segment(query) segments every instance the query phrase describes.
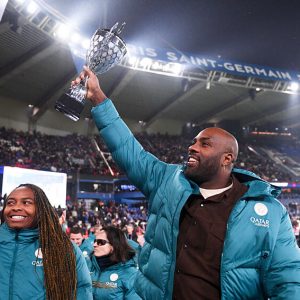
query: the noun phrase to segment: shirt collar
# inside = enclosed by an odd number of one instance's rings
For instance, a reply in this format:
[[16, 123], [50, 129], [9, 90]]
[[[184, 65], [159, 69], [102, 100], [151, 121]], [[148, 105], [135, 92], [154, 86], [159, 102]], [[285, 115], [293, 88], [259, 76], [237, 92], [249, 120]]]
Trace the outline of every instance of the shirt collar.
[[233, 181], [230, 185], [224, 188], [218, 189], [205, 189], [200, 187], [199, 189], [200, 193], [203, 197], [205, 199], [206, 199], [213, 196], [220, 194], [232, 188], [233, 184]]

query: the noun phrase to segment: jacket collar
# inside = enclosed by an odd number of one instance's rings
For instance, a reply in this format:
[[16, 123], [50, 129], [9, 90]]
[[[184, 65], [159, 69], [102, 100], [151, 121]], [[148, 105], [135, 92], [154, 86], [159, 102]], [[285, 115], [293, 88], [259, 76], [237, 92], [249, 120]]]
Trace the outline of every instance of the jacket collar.
[[232, 172], [239, 181], [247, 186], [248, 186], [248, 191], [244, 194], [243, 198], [245, 198], [252, 197], [250, 198], [256, 197], [260, 199], [258, 200], [261, 200], [265, 197], [275, 197], [275, 198], [279, 196], [281, 192], [281, 188], [273, 185], [266, 181], [260, 178], [259, 176], [252, 172], [246, 170], [234, 168]]
[[[247, 198], [251, 197], [252, 198], [254, 197], [259, 199], [266, 197], [273, 197], [277, 198], [281, 192], [281, 188], [273, 185], [268, 182], [264, 180], [254, 173], [250, 171], [242, 169], [234, 168], [231, 173], [242, 183], [248, 186], [248, 190], [243, 196], [243, 198]], [[190, 186], [193, 194], [199, 194], [199, 188], [196, 183], [189, 179]], [[184, 177], [184, 166], [181, 166], [181, 173]]]
[[[105, 269], [107, 270], [117, 270], [122, 266], [127, 268], [130, 267], [135, 266], [133, 259], [129, 259], [129, 260], [123, 263], [124, 262], [120, 262], [110, 266]], [[96, 269], [99, 271], [101, 271], [99, 265], [98, 265], [96, 257], [93, 255], [92, 254], [91, 260], [94, 267]]]
[[3, 223], [0, 227], [0, 243], [3, 242], [16, 241], [17, 238], [19, 242], [31, 243], [39, 238], [39, 232], [38, 228], [26, 229], [16, 230], [8, 227], [6, 223]]

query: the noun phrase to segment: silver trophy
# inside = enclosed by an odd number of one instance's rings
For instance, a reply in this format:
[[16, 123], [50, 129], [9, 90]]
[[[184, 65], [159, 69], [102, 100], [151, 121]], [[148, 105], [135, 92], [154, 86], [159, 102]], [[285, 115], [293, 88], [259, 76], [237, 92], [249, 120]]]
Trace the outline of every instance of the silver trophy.
[[[117, 23], [110, 29], [98, 29], [91, 38], [90, 45], [86, 55], [86, 65], [97, 75], [102, 74], [121, 62], [127, 51], [125, 43], [119, 36], [125, 25], [124, 22], [119, 28]], [[55, 109], [65, 114], [66, 116], [75, 121], [79, 120], [80, 116], [85, 104], [87, 91], [86, 86], [88, 78], [81, 82], [81, 83], [69, 89], [67, 93], [61, 96], [55, 105]]]

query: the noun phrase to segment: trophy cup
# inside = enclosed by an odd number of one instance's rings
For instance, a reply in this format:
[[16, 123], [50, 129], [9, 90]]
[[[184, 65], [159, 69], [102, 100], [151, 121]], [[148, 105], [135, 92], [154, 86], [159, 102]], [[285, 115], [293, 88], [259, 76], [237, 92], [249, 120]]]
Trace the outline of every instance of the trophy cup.
[[[125, 25], [124, 22], [118, 29], [118, 22], [110, 29], [98, 29], [91, 38], [90, 45], [86, 55], [86, 65], [97, 75], [102, 74], [121, 62], [127, 51], [125, 43], [119, 36]], [[81, 83], [70, 88], [68, 92], [61, 96], [57, 101], [55, 105], [55, 109], [65, 114], [66, 116], [75, 121], [79, 120], [81, 112], [84, 108], [87, 91], [86, 86], [88, 78], [85, 78]]]

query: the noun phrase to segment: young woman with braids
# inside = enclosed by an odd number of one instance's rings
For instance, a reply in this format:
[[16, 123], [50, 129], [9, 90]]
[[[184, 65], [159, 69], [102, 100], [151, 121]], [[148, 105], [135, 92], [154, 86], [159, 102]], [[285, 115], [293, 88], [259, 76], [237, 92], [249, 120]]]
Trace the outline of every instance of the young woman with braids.
[[36, 186], [31, 184], [22, 184], [12, 191], [5, 200], [1, 218], [0, 237], [0, 300], [30, 299], [39, 300], [45, 299], [50, 300], [88, 300], [92, 299], [91, 279], [89, 273], [85, 260], [77, 246], [73, 245], [60, 226], [58, 217], [43, 190]]

